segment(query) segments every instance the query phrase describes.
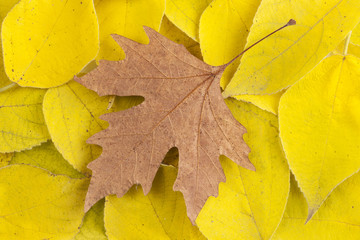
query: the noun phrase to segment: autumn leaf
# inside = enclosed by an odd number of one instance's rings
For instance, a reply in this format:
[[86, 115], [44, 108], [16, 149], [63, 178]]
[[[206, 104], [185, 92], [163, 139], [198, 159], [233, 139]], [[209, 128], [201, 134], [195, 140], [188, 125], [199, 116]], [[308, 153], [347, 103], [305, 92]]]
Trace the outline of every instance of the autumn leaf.
[[148, 239], [155, 235], [157, 239], [197, 239], [201, 240], [205, 239], [199, 230], [197, 226], [193, 226], [186, 214], [186, 208], [184, 200], [180, 192], [174, 192], [172, 187], [177, 175], [177, 169], [172, 166], [161, 165], [155, 177], [151, 191], [145, 197], [140, 186], [133, 186], [123, 197], [119, 198], [113, 195], [106, 197], [105, 208], [105, 226], [107, 235], [110, 240], [131, 239]]
[[22, 86], [28, 86], [42, 88], [47, 88], [61, 85], [71, 80], [73, 75], [79, 73], [82, 68], [88, 63], [94, 59], [99, 49], [99, 42], [97, 18], [95, 12], [92, 0], [72, 1], [26, 1], [22, 0], [12, 9], [3, 21], [1, 34], [4, 54], [4, 63], [6, 73], [10, 80]]
[[300, 240], [306, 239], [310, 240], [327, 239], [358, 239], [360, 235], [360, 231], [359, 227], [360, 223], [360, 199], [359, 195], [360, 187], [360, 174], [356, 173], [351, 177], [346, 180], [335, 189], [319, 210], [307, 224], [303, 224], [307, 217], [307, 201], [297, 185], [295, 178], [292, 175], [291, 180], [291, 188], [286, 209], [282, 221], [279, 226], [272, 239], [277, 240], [287, 239]]
[[25, 165], [15, 164], [0, 168], [0, 195], [1, 199], [0, 210], [0, 232], [3, 239], [44, 239], [48, 238], [55, 239], [68, 239], [74, 235], [78, 230], [78, 226], [80, 226], [83, 213], [83, 204], [87, 186], [89, 182], [87, 178], [77, 179], [73, 179], [64, 175], [56, 175], [41, 168]]
[[40, 145], [43, 142], [47, 141], [50, 137], [47, 129], [42, 111], [42, 101], [46, 90], [26, 88], [14, 87], [0, 94], [0, 152], [9, 152], [20, 151], [26, 149], [30, 149], [34, 146]]
[[48, 170], [53, 174], [60, 175], [66, 175], [72, 178], [84, 178], [85, 176], [73, 168], [63, 157], [56, 149], [53, 143], [49, 141], [31, 149], [32, 150], [27, 150], [19, 152], [14, 153], [11, 158], [9, 164], [24, 164], [33, 166]]
[[[143, 239], [359, 239], [359, 136], [359, 110], [360, 5], [358, 0], [299, 0], [295, 1], [273, 0], [81, 0], [75, 1], [53, 0], [0, 0], [1, 41], [0, 58], [0, 239], [70, 239], [74, 240]], [[90, 188], [89, 196], [102, 187], [105, 193], [118, 193], [103, 198], [84, 213], [84, 204], [90, 180], [87, 164], [93, 168], [94, 189]], [[285, 22], [290, 18], [297, 19], [298, 25], [275, 34], [229, 64], [226, 64], [246, 48]], [[232, 134], [230, 149], [213, 119], [221, 123], [225, 118], [232, 119], [224, 124], [244, 127]], [[257, 170], [252, 171], [237, 164], [236, 154], [245, 143], [251, 150], [247, 157]], [[98, 76], [83, 82], [97, 82], [92, 90], [72, 81], [74, 75], [87, 77], [87, 73], [96, 68], [100, 59], [100, 67], [91, 74]], [[210, 152], [211, 161], [196, 162], [205, 152], [197, 145]], [[150, 27], [162, 35], [150, 34], [150, 41], [142, 25]], [[151, 128], [157, 136], [152, 153]], [[119, 135], [124, 133], [139, 134], [138, 139]], [[227, 96], [234, 98], [224, 100], [236, 121], [227, 110], [223, 100]], [[120, 62], [106, 62], [123, 60], [125, 49], [128, 59]], [[120, 45], [110, 35], [117, 34], [124, 37], [116, 37]], [[193, 214], [190, 222], [186, 208]], [[199, 60], [185, 53], [185, 48]], [[215, 115], [208, 114], [214, 105]], [[102, 146], [104, 155], [93, 162], [101, 153]], [[157, 69], [170, 77], [166, 79]], [[105, 74], [94, 73], [103, 69]], [[169, 120], [175, 127], [171, 130]]]
[[86, 209], [104, 196], [115, 193], [120, 197], [134, 184], [142, 184], [145, 195], [149, 192], [157, 170], [168, 149], [176, 146], [180, 152], [179, 173], [173, 189], [183, 192], [188, 211], [188, 215], [193, 222], [208, 197], [217, 194], [219, 182], [224, 181], [225, 177], [219, 162], [219, 155], [226, 155], [239, 165], [254, 170], [247, 157], [249, 150], [242, 138], [245, 128], [236, 121], [227, 107], [221, 95], [219, 84], [221, 74], [227, 65], [215, 67], [206, 64], [189, 54], [183, 46], [172, 42], [149, 28], [144, 28], [150, 39], [149, 45], [142, 45], [115, 34], [114, 38], [125, 51], [127, 58], [121, 62], [100, 61], [98, 68], [81, 78], [74, 78], [78, 82], [102, 95], [117, 95], [121, 96], [140, 95], [145, 98], [144, 103], [127, 111], [103, 115], [101, 119], [109, 121], [109, 128], [91, 137], [87, 143], [97, 144], [103, 147], [103, 153], [98, 159], [87, 166], [94, 171], [86, 201]]
[[302, 79], [290, 88], [281, 98], [279, 110], [279, 122], [280, 134], [287, 159], [301, 190], [304, 194], [309, 206], [308, 218], [309, 220], [337, 185], [360, 170], [359, 157], [360, 139], [359, 135], [360, 129], [360, 98], [359, 94], [360, 88], [359, 80], [360, 76], [360, 59], [351, 55], [346, 56], [336, 55], [327, 58]]

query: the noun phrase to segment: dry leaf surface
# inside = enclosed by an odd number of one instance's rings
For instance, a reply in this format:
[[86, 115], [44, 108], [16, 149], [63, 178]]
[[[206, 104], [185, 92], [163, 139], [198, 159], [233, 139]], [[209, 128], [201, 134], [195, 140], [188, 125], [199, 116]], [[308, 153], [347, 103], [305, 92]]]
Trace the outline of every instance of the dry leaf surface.
[[109, 122], [109, 128], [98, 133], [89, 138], [88, 143], [101, 145], [103, 149], [102, 155], [87, 166], [94, 171], [85, 204], [86, 210], [103, 197], [110, 194], [124, 195], [133, 184], [141, 184], [145, 194], [149, 192], [154, 178], [162, 160], [170, 148], [177, 147], [180, 154], [178, 175], [174, 185], [174, 189], [183, 193], [187, 207], [188, 215], [193, 223], [208, 197], [218, 195], [218, 184], [226, 179], [219, 161], [219, 155], [225, 155], [241, 166], [254, 170], [254, 166], [249, 161], [247, 157], [249, 150], [242, 137], [246, 130], [232, 115], [222, 98], [219, 83], [222, 74], [227, 65], [214, 67], [206, 64], [190, 54], [184, 46], [172, 42], [152, 29], [145, 27], [146, 32], [150, 39], [150, 43], [146, 46], [117, 35], [112, 36], [126, 53], [126, 59], [122, 61], [113, 61], [101, 60], [98, 67], [93, 71], [81, 78], [74, 78], [78, 82], [102, 95], [114, 95], [123, 96], [140, 95], [146, 99], [143, 103], [133, 108], [120, 112], [105, 114], [100, 118]]

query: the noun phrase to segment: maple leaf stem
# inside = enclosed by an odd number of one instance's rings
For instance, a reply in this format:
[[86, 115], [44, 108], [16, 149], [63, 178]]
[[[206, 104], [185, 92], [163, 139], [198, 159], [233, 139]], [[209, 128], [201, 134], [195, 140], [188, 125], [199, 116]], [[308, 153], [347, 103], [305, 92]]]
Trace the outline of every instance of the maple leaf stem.
[[17, 85], [16, 83], [12, 83], [2, 88], [0, 88], [0, 93], [6, 91], [11, 88]]
[[229, 65], [239, 57], [249, 50], [250, 49], [265, 39], [269, 37], [279, 31], [286, 27], [291, 25], [295, 25], [296, 23], [297, 22], [293, 19], [290, 19], [287, 24], [286, 24], [278, 29], [267, 35], [250, 46], [244, 50], [231, 60], [231, 61], [224, 65], [224, 67], [227, 67]]

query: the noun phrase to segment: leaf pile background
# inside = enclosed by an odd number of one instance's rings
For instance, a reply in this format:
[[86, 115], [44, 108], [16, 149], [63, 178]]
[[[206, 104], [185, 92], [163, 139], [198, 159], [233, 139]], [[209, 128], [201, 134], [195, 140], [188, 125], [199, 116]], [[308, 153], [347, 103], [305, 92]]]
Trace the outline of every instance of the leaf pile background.
[[[360, 3], [356, 0], [327, 0], [309, 1], [255, 0], [247, 1], [231, 0], [182, 0], [120, 1], [110, 0], [46, 1], [42, 0], [0, 1], [2, 52], [0, 70], [0, 239], [256, 239], [360, 239], [360, 191], [359, 187], [360, 149], [360, 25]], [[166, 156], [156, 176], [149, 194], [144, 196], [141, 186], [134, 186], [121, 198], [109, 196], [97, 203], [85, 215], [84, 200], [92, 174], [85, 166], [101, 154], [101, 147], [85, 143], [88, 137], [108, 127], [108, 123], [98, 118], [102, 114], [127, 109], [142, 102], [142, 97], [116, 97], [113, 105], [108, 109], [111, 96], [101, 97], [72, 80], [73, 76], [85, 74], [95, 67], [98, 59], [119, 60], [126, 56], [109, 34], [115, 33], [145, 44], [148, 40], [142, 26], [147, 25], [174, 41], [183, 45], [194, 55], [209, 64], [220, 65], [228, 62], [246, 47], [287, 22], [291, 18], [296, 19], [297, 25], [286, 28], [253, 48], [227, 68], [221, 81], [225, 101], [235, 117], [249, 132], [243, 137], [251, 149], [249, 158], [256, 168], [256, 172], [244, 169], [225, 157], [220, 158], [227, 180], [219, 185], [219, 197], [210, 197], [193, 225], [186, 215], [186, 208], [182, 194], [171, 190], [177, 174], [177, 153], [172, 149]]]

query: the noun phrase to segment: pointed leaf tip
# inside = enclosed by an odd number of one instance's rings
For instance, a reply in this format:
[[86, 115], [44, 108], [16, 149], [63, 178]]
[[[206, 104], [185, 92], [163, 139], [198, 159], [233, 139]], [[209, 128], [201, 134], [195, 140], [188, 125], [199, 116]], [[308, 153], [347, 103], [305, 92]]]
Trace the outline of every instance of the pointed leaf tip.
[[304, 224], [307, 224], [311, 219], [314, 215], [318, 208], [309, 208], [308, 213], [308, 215]]

